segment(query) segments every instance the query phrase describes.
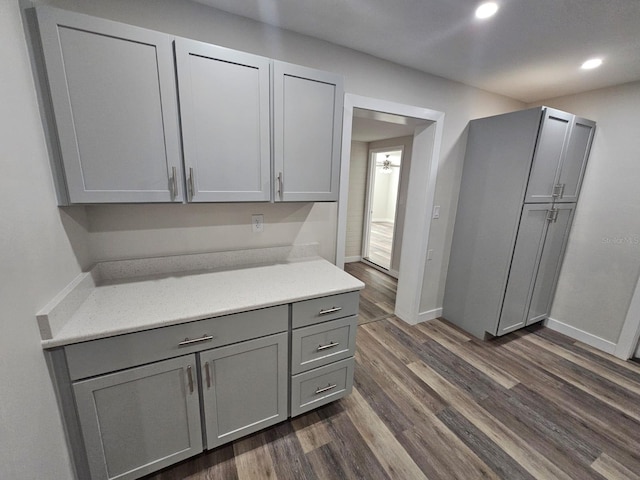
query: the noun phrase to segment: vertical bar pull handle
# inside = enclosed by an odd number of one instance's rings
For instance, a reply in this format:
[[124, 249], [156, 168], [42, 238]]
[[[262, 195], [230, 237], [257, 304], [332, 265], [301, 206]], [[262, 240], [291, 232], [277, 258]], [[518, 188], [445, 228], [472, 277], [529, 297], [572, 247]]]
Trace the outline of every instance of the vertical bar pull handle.
[[283, 191], [283, 185], [282, 172], [279, 172], [277, 178], [278, 185], [277, 188], [277, 193], [280, 197], [280, 199], [282, 199]]
[[204, 369], [205, 367], [205, 377], [207, 388], [208, 389], [212, 388], [211, 387], [211, 379], [209, 362], [205, 362]]
[[191, 365], [188, 365], [187, 368], [187, 373], [189, 388], [191, 394], [193, 394], [194, 390], [193, 376], [192, 369]]
[[189, 170], [189, 182], [190, 198], [192, 199], [195, 195], [195, 186], [194, 175], [194, 171], [192, 167], [190, 167]]
[[172, 168], [172, 184], [171, 182], [172, 188], [172, 196], [174, 200], [178, 195], [177, 173], [177, 169], [174, 165]]
[[562, 199], [564, 195], [564, 192], [566, 184], [562, 183], [564, 184], [560, 184], [560, 191], [559, 198]]
[[555, 184], [553, 188], [552, 197], [555, 198], [561, 198], [561, 193], [562, 185], [560, 184]]

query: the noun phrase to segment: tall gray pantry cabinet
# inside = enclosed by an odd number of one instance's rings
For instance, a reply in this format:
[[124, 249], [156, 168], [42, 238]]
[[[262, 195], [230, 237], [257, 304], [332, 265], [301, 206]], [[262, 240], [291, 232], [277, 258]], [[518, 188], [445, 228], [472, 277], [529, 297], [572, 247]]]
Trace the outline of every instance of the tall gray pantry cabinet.
[[595, 122], [544, 106], [526, 110], [475, 120], [470, 124], [443, 306], [443, 317], [477, 337], [498, 336], [548, 318], [563, 257], [595, 129]]

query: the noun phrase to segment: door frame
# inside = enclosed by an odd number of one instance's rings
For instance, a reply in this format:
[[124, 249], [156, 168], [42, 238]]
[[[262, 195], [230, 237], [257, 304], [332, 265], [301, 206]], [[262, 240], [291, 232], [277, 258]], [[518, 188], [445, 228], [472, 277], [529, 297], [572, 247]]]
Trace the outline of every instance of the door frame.
[[439, 111], [346, 93], [344, 101], [343, 132], [340, 185], [338, 208], [338, 221], [336, 235], [336, 265], [344, 269], [347, 216], [347, 209], [353, 114], [354, 108], [358, 108], [424, 120], [426, 124], [416, 127], [414, 134], [402, 245], [395, 311], [396, 316], [408, 323], [413, 324], [430, 319], [426, 311], [421, 315], [420, 309], [426, 265], [428, 242], [435, 196], [436, 179], [438, 170], [445, 114]]
[[365, 207], [363, 223], [362, 243], [361, 250], [361, 259], [375, 267], [380, 267], [385, 272], [398, 279], [398, 273], [392, 271], [391, 264], [392, 264], [395, 235], [395, 220], [397, 216], [398, 205], [397, 200], [399, 196], [400, 178], [399, 179], [398, 188], [396, 192], [396, 207], [394, 213], [394, 232], [392, 236], [391, 255], [389, 269], [386, 269], [365, 258], [365, 254], [369, 253], [370, 227], [370, 222], [372, 221], [371, 206], [373, 191], [375, 184], [375, 155], [378, 153], [392, 151], [401, 151], [401, 158], [400, 171], [402, 168], [402, 159], [404, 156], [404, 145], [399, 146], [383, 147], [368, 150], [367, 180], [365, 200]]
[[638, 347], [638, 343], [640, 338], [640, 276], [639, 276], [621, 332], [615, 348], [614, 355], [619, 358], [626, 360], [630, 359], [634, 354]]

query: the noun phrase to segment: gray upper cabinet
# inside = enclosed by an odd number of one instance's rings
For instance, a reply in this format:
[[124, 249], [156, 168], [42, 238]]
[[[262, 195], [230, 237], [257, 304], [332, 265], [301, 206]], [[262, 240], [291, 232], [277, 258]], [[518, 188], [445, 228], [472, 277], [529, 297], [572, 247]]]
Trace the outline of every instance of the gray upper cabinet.
[[571, 114], [550, 108], [545, 108], [529, 180], [525, 202], [530, 203], [541, 203], [556, 202], [571, 203], [576, 201], [583, 176], [595, 128], [595, 123], [589, 120], [579, 118]]
[[336, 201], [338, 197], [343, 99], [343, 81], [341, 76], [277, 61], [274, 61], [274, 82], [273, 86], [274, 112], [274, 201]]
[[271, 193], [270, 111], [270, 59], [191, 40], [176, 39], [175, 45], [185, 169], [190, 202], [218, 202], [269, 201]]
[[61, 155], [59, 166], [63, 170], [66, 183], [66, 196], [69, 203], [159, 202], [183, 201], [176, 90], [171, 37], [165, 34], [52, 8], [37, 8], [37, 16]]
[[134, 479], [202, 452], [202, 438], [196, 370], [196, 357], [192, 354], [73, 383], [79, 421], [81, 426], [92, 479]]
[[557, 194], [556, 202], [567, 203], [573, 203], [577, 201], [580, 188], [583, 178], [595, 130], [595, 122], [575, 116], [565, 154], [558, 177], [559, 192]]
[[203, 352], [200, 354], [204, 412], [207, 438], [207, 448], [212, 448], [287, 419], [288, 365], [288, 333], [286, 332]]

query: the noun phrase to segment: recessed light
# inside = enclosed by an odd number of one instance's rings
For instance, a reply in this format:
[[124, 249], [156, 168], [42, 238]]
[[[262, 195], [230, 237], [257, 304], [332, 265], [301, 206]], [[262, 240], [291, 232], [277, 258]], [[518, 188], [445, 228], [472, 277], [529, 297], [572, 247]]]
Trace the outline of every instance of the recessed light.
[[603, 63], [602, 59], [598, 58], [593, 58], [586, 61], [581, 65], [581, 69], [593, 69], [599, 67]]
[[480, 19], [485, 19], [490, 17], [494, 15], [497, 11], [499, 7], [497, 3], [493, 2], [487, 2], [478, 6], [475, 12], [476, 17]]

